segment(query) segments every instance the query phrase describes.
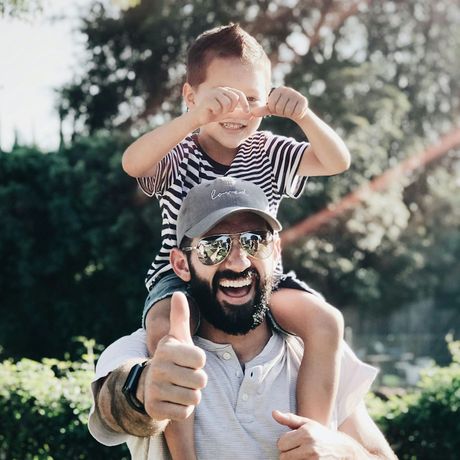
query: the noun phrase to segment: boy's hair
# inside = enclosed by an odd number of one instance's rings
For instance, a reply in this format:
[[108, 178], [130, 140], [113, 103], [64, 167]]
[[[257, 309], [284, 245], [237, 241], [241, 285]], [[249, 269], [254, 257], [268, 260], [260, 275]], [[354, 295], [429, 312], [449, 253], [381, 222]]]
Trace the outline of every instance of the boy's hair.
[[187, 61], [187, 82], [192, 86], [197, 86], [206, 80], [207, 67], [213, 58], [238, 58], [245, 63], [261, 63], [266, 66], [267, 74], [269, 76], [271, 67], [270, 62], [265, 52], [262, 47], [255, 38], [242, 29], [238, 24], [232, 23], [226, 26], [214, 28], [203, 33], [198, 37], [188, 50]]

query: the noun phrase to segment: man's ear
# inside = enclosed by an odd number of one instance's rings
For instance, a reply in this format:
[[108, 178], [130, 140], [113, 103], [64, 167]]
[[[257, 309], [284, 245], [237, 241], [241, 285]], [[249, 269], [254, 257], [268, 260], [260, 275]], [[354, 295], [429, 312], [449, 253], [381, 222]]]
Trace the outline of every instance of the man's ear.
[[195, 105], [195, 91], [192, 86], [188, 83], [184, 83], [182, 90], [182, 95], [188, 109], [192, 109]]
[[179, 278], [186, 282], [190, 282], [191, 276], [187, 258], [184, 252], [177, 248], [173, 248], [170, 253], [170, 262], [174, 271]]

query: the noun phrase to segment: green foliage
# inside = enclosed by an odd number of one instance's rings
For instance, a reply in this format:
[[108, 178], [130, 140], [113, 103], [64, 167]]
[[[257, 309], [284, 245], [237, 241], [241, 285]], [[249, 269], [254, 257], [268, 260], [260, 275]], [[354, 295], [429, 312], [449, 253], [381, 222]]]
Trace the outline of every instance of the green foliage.
[[0, 458], [12, 460], [93, 459], [102, 458], [112, 458], [125, 459], [129, 458], [126, 447], [108, 448], [101, 445], [92, 438], [87, 429], [87, 422], [91, 399], [89, 388], [93, 373], [94, 361], [92, 353], [94, 341], [86, 341], [87, 354], [83, 355], [83, 361], [76, 362], [60, 361], [53, 359], [44, 359], [40, 362], [25, 359], [15, 362], [7, 360], [0, 363]]
[[34, 17], [43, 11], [43, 0], [2, 0], [0, 3], [0, 16], [18, 18], [27, 20]]
[[424, 372], [416, 391], [401, 397], [391, 397], [389, 401], [383, 402], [375, 398], [369, 398], [369, 404], [372, 415], [382, 429], [401, 460], [427, 460], [436, 458], [451, 459], [458, 458], [458, 452], [460, 448], [460, 426], [458, 422], [460, 413], [460, 342], [450, 341], [449, 346], [453, 359], [452, 363], [446, 367], [433, 366]]
[[61, 357], [74, 349], [71, 338], [82, 334], [95, 337], [98, 342], [106, 344], [123, 334], [139, 327], [142, 309], [145, 298], [144, 275], [159, 245], [159, 216], [153, 200], [143, 200], [139, 196], [135, 181], [124, 174], [120, 166], [120, 160], [126, 141], [115, 134], [109, 138], [98, 137], [78, 140], [69, 149], [56, 153], [43, 154], [33, 149], [18, 149], [8, 154], [0, 154], [0, 212], [2, 219], [0, 234], [0, 257], [2, 261], [2, 274], [0, 278], [1, 306], [0, 341], [7, 355], [15, 357], [26, 356], [34, 358], [45, 356]]
[[423, 299], [432, 299], [438, 308], [460, 309], [460, 287], [457, 281], [459, 276], [460, 238], [458, 231], [460, 224], [460, 213], [456, 201], [457, 176], [449, 172], [458, 167], [458, 161], [454, 157], [442, 160], [437, 166], [422, 173], [409, 187], [403, 188], [403, 184], [395, 184], [382, 194], [369, 191], [363, 205], [348, 213], [324, 228], [320, 234], [308, 236], [284, 251], [285, 263], [296, 270], [301, 278], [310, 280], [313, 286], [328, 295], [329, 301], [342, 308], [350, 307], [358, 310], [362, 316], [387, 315], [389, 311], [408, 303]]
[[[88, 38], [87, 66], [74, 84], [63, 91], [63, 113], [81, 121], [89, 132], [115, 124], [136, 134], [181, 112], [180, 90], [185, 70], [183, 63], [187, 46], [202, 30], [236, 20], [260, 40], [275, 65], [275, 85], [283, 81], [308, 96], [310, 106], [342, 135], [352, 154], [352, 167], [347, 173], [331, 178], [312, 178], [303, 197], [296, 201], [286, 200], [280, 210], [280, 218], [286, 227], [335, 202], [348, 193], [431, 144], [439, 135], [455, 126], [460, 112], [459, 62], [460, 36], [460, 4], [451, 0], [432, 1], [422, 0], [372, 2], [356, 12], [348, 2], [293, 1], [287, 6], [274, 1], [241, 1], [234, 4], [209, 0], [202, 0], [191, 3], [185, 1], [139, 2], [135, 7], [115, 13], [96, 5], [81, 27]], [[393, 183], [391, 189], [368, 195], [363, 206], [333, 222], [318, 235], [299, 241], [285, 252], [286, 267], [292, 268], [341, 308], [361, 308], [362, 312], [384, 312], [420, 298], [432, 297], [439, 305], [459, 306], [459, 287], [453, 280], [458, 271], [450, 254], [458, 254], [459, 240], [455, 228], [460, 225], [458, 212], [453, 211], [452, 192], [457, 181], [458, 159], [455, 154], [439, 163], [436, 168], [422, 169]], [[263, 127], [283, 134], [301, 137], [298, 127], [290, 121], [273, 117], [264, 121]], [[446, 243], [451, 251], [441, 250]]]

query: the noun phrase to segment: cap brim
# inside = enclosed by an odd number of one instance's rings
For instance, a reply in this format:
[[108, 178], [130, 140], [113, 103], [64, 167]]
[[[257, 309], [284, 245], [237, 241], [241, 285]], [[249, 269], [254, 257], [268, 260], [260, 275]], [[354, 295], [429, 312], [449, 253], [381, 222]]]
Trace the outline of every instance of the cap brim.
[[221, 221], [233, 214], [243, 212], [248, 212], [256, 214], [265, 220], [271, 227], [275, 231], [281, 231], [282, 227], [279, 221], [267, 212], [261, 211], [260, 209], [247, 207], [232, 207], [220, 209], [210, 214], [204, 219], [184, 233], [186, 237], [192, 238], [199, 237], [206, 233]]

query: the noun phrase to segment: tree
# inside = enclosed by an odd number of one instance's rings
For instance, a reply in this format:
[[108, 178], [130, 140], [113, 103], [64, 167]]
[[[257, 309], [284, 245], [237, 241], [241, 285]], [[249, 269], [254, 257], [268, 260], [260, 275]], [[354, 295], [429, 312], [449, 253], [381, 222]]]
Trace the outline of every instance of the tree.
[[19, 148], [11, 153], [0, 154], [0, 210], [2, 217], [2, 227], [0, 231], [0, 255], [3, 267], [0, 279], [1, 305], [0, 343], [9, 356], [61, 356], [72, 349], [72, 337], [82, 335], [96, 338], [99, 343], [106, 343], [140, 325], [141, 312], [146, 293], [142, 279], [158, 247], [159, 219], [156, 206], [144, 206], [144, 201], [138, 199], [135, 182], [129, 179], [120, 168], [120, 156], [127, 141], [113, 135], [111, 139], [99, 138], [80, 140], [68, 149], [57, 153], [43, 154], [33, 149]]
[[31, 16], [32, 16], [38, 12], [42, 12], [43, 8], [43, 4], [42, 0], [3, 0], [0, 4], [0, 16], [25, 18]]
[[[288, 226], [334, 202], [414, 153], [454, 126], [459, 115], [459, 94], [460, 4], [451, 0], [432, 3], [428, 0], [323, 2], [311, 0], [290, 2], [289, 6], [277, 1], [239, 2], [231, 7], [208, 1], [198, 1], [188, 6], [182, 2], [140, 2], [139, 6], [121, 13], [118, 20], [101, 8], [84, 25], [91, 62], [113, 62], [113, 70], [122, 68], [125, 76], [132, 69], [132, 81], [124, 80], [123, 85], [112, 84], [121, 100], [110, 107], [111, 118], [107, 124], [98, 114], [99, 126], [107, 126], [114, 122], [129, 127], [143, 128], [142, 122], [156, 124], [160, 113], [167, 117], [180, 112], [179, 91], [184, 72], [181, 64], [187, 43], [201, 31], [218, 24], [237, 20], [262, 42], [275, 65], [275, 71], [289, 85], [308, 95], [311, 107], [342, 134], [352, 153], [352, 169], [345, 174], [330, 178], [314, 178], [309, 181], [306, 194], [298, 201], [285, 201], [280, 211], [281, 220]], [[293, 267], [343, 307], [360, 305], [364, 308], [383, 311], [424, 295], [440, 296], [442, 273], [452, 272], [452, 263], [441, 257], [436, 268], [438, 276], [428, 276], [429, 267], [421, 271], [420, 258], [428, 262], [427, 250], [410, 243], [417, 241], [421, 216], [429, 222], [437, 206], [451, 208], [452, 204], [444, 202], [448, 192], [438, 195], [438, 204], [428, 209], [423, 204], [429, 189], [419, 185], [449, 167], [442, 189], [449, 190], [456, 181], [456, 162], [454, 158], [419, 172], [383, 193], [370, 195], [365, 205], [331, 224], [326, 230], [286, 250], [287, 266]], [[289, 121], [271, 118], [262, 126], [289, 135], [299, 136], [297, 128]], [[95, 67], [81, 78], [82, 87], [90, 82], [103, 90], [105, 81], [100, 71]], [[120, 116], [121, 101], [134, 100], [139, 97], [146, 102]], [[433, 252], [441, 253], [445, 240], [433, 237]], [[438, 224], [452, 237], [452, 224], [439, 217]], [[428, 234], [438, 230], [426, 223], [423, 230]], [[74, 113], [84, 113], [85, 103], [83, 99], [80, 108]], [[87, 124], [89, 131], [97, 128], [90, 120]]]
[[259, 39], [273, 62], [292, 59], [283, 55], [292, 54], [292, 42], [298, 35], [304, 38], [307, 29], [317, 30], [316, 23], [323, 24], [327, 16], [332, 23], [356, 3], [350, 0], [344, 2], [296, 1], [293, 8], [280, 1], [260, 0], [242, 0], [236, 3], [220, 2], [216, 0], [176, 1], [168, 0], [162, 1], [142, 0], [137, 6], [115, 13], [96, 2], [89, 16], [83, 20], [82, 31], [88, 37], [86, 67], [81, 75], [77, 76], [75, 83], [62, 90], [62, 110], [64, 115], [75, 121], [75, 125], [85, 127], [84, 133], [115, 126], [126, 128], [146, 129], [146, 123], [158, 123], [156, 116], [167, 117], [181, 112], [181, 87], [185, 73], [184, 62], [186, 49], [191, 41], [203, 31], [217, 25], [238, 22]]

